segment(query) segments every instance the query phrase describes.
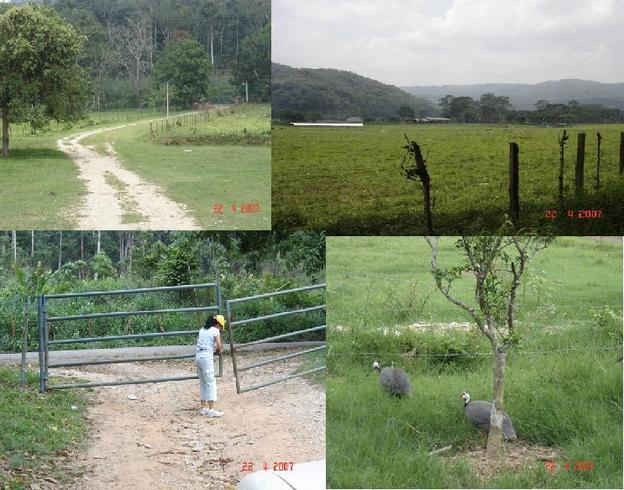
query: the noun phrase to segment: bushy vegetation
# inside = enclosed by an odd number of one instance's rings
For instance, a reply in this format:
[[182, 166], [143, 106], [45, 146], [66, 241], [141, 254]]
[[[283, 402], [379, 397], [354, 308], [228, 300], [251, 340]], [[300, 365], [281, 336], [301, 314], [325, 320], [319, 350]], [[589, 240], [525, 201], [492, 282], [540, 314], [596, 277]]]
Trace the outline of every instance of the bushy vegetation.
[[[51, 232], [37, 232], [35, 261], [41, 261], [43, 269], [51, 269], [46, 277], [46, 289], [48, 293], [116, 290], [163, 285], [194, 284], [219, 281], [223, 300], [292, 288], [322, 280], [324, 266], [324, 244], [321, 235], [299, 233], [279, 238], [271, 233], [257, 233], [212, 235], [207, 233], [175, 232], [103, 232], [100, 238], [101, 252], [93, 254], [97, 238], [83, 232], [80, 246], [81, 232], [64, 232], [61, 267], [58, 267], [58, 234]], [[49, 300], [48, 316], [61, 316], [101, 312], [145, 310], [215, 305], [216, 301], [214, 288], [193, 291], [140, 293], [128, 295]], [[195, 330], [204, 324], [207, 313], [172, 313], [158, 315], [66, 321], [49, 323], [50, 339], [59, 339], [166, 331]], [[15, 352], [19, 350], [25, 298], [18, 286], [19, 279], [13, 271], [29, 269], [27, 256], [31, 234], [19, 233], [19, 266], [14, 266], [6, 233], [0, 239], [0, 301], [0, 351]], [[288, 295], [236, 305], [232, 316], [239, 319], [322, 304], [323, 291]], [[244, 342], [321, 324], [318, 311], [301, 315], [248, 324], [236, 330], [235, 341]], [[193, 342], [192, 336], [161, 338], [149, 341], [116, 341], [85, 344], [72, 344], [69, 348], [165, 344], [189, 344]], [[28, 314], [29, 350], [38, 350], [37, 313], [33, 306]], [[291, 340], [323, 339], [324, 333], [314, 333]]]
[[[461, 455], [484, 445], [486, 438], [467, 421], [458, 394], [468, 390], [474, 400], [490, 400], [492, 387], [492, 356], [488, 342], [481, 335], [462, 326], [469, 318], [435, 290], [430, 271], [430, 250], [422, 238], [349, 238], [329, 237], [327, 254], [329, 343], [327, 389], [327, 423], [328, 486], [335, 488], [446, 488], [469, 487], [502, 488], [620, 488], [622, 484], [622, 368], [619, 360], [622, 350], [622, 251], [620, 239], [560, 238], [534, 260], [520, 290], [517, 327], [520, 333], [520, 344], [509, 352], [506, 374], [505, 410], [512, 418], [520, 444], [549, 447], [559, 451], [554, 472], [545, 471], [544, 461], [534, 461], [534, 467], [520, 470], [504, 469], [483, 480]], [[372, 368], [373, 360], [405, 369], [411, 378], [413, 397], [398, 400], [384, 393]], [[440, 239], [440, 258], [449, 257], [449, 265], [457, 261], [453, 238]], [[469, 278], [462, 278], [457, 285], [459, 295], [466, 298], [474, 294]], [[593, 461], [593, 471], [572, 471], [576, 461]], [[451, 452], [430, 456], [427, 452], [452, 444]], [[398, 302], [388, 303], [392, 291]], [[414, 309], [405, 301], [414, 297]], [[572, 463], [569, 472], [563, 468], [566, 462]]]
[[68, 450], [83, 442], [87, 433], [86, 408], [86, 394], [75, 391], [56, 391], [43, 397], [38, 392], [38, 375], [27, 375], [27, 387], [24, 391], [17, 387], [17, 373], [15, 369], [0, 368], [0, 447], [0, 487], [16, 490], [30, 488], [30, 480], [33, 473], [51, 478], [61, 484], [67, 483], [67, 472], [56, 465]]
[[274, 63], [272, 67], [272, 99], [273, 119], [281, 119], [285, 121], [331, 119], [343, 120], [353, 116], [369, 120], [389, 119], [399, 120], [399, 109], [403, 106], [410, 108], [418, 115], [429, 115], [436, 111], [431, 103], [410, 95], [394, 86], [386, 85], [350, 72], [331, 69], [297, 69]]
[[[566, 235], [621, 234], [624, 217], [620, 203], [624, 197], [622, 178], [618, 173], [620, 132], [623, 127], [616, 125], [585, 125], [569, 130], [570, 143], [567, 148], [564, 176], [565, 212], [552, 221], [545, 211], [558, 208], [559, 136], [561, 131], [554, 128], [517, 126], [454, 125], [367, 125], [363, 128], [292, 128], [276, 126], [273, 133], [272, 190], [274, 228], [321, 229], [336, 235], [370, 234], [375, 235], [423, 234], [426, 228], [422, 208], [423, 194], [419, 185], [404, 178], [399, 166], [405, 152], [405, 134], [420, 145], [431, 177], [433, 229], [441, 235], [499, 230], [509, 209], [509, 141], [518, 142], [520, 150], [520, 217], [519, 228], [530, 228], [546, 233]], [[576, 155], [576, 134], [586, 132], [585, 195], [574, 198], [574, 170]], [[599, 190], [593, 189], [596, 170], [596, 131], [602, 134], [601, 185]], [[602, 210], [601, 218], [577, 218], [580, 210]], [[567, 210], [573, 211], [576, 218], [568, 219]]]

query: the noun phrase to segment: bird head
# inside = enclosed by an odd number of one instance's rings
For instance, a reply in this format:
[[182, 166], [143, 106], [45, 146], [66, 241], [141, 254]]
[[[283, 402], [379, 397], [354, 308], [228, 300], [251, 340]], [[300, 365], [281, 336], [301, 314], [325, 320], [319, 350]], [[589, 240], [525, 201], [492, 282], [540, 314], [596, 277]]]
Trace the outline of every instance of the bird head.
[[461, 393], [460, 398], [464, 401], [464, 405], [467, 405], [470, 400], [470, 396], [468, 392], [462, 392], [462, 395]]
[[374, 361], [373, 365], [373, 369], [377, 371], [378, 372], [380, 372], [380, 367], [378, 362], [376, 361]]

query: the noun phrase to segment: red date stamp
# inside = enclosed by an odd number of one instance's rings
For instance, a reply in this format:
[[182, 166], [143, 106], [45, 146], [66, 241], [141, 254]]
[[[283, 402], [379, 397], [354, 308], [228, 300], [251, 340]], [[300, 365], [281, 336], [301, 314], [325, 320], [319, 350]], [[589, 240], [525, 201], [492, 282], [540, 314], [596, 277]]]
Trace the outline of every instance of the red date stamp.
[[[575, 472], [580, 471], [590, 471], [594, 469], [594, 465], [593, 461], [578, 461], [573, 464], [569, 462], [565, 462], [563, 465], [563, 468], [566, 472], [571, 470]], [[544, 463], [544, 467], [547, 472], [554, 473], [557, 469], [557, 465], [555, 461], [550, 460]]]
[[547, 209], [545, 212], [545, 219], [554, 220], [559, 216], [565, 216], [569, 219], [598, 219], [603, 217], [603, 213], [602, 209], [597, 209], [577, 210], [569, 209], [563, 214], [559, 213], [559, 211], [555, 209]]
[[[230, 205], [230, 211], [234, 214], [238, 213], [243, 214], [252, 214], [260, 212], [260, 203], [245, 203], [238, 205], [234, 203]], [[212, 208], [213, 214], [222, 214], [225, 212], [226, 206], [220, 203], [215, 203]]]
[[[278, 461], [271, 464], [267, 462], [263, 462], [262, 468], [266, 471], [271, 470], [276, 472], [279, 471], [292, 471], [295, 463], [292, 461]], [[254, 471], [254, 461], [243, 461], [241, 472], [250, 472]]]

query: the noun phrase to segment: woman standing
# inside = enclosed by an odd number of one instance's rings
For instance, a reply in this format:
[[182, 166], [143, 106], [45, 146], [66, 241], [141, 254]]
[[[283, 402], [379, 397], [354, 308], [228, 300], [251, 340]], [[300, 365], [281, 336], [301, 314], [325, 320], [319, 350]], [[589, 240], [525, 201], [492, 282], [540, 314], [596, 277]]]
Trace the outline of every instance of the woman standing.
[[200, 397], [201, 405], [200, 414], [213, 418], [223, 416], [223, 412], [217, 410], [213, 408], [215, 402], [217, 398], [217, 390], [214, 372], [213, 353], [220, 353], [222, 349], [221, 333], [226, 323], [225, 318], [221, 315], [213, 315], [208, 317], [204, 326], [200, 330], [198, 335], [196, 353], [196, 361], [200, 387]]

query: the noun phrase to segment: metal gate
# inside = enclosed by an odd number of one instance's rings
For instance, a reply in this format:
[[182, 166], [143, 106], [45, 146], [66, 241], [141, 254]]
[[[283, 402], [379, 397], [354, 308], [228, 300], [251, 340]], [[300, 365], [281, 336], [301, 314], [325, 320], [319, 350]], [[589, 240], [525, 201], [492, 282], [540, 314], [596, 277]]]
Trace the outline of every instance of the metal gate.
[[[196, 354], [184, 355], [162, 356], [147, 358], [137, 358], [67, 362], [49, 363], [49, 346], [118, 340], [190, 335], [197, 335], [197, 330], [188, 330], [165, 332], [155, 332], [136, 334], [49, 340], [49, 323], [100, 318], [122, 317], [176, 313], [186, 313], [210, 311], [219, 312], [221, 308], [221, 294], [219, 282], [201, 284], [131, 289], [122, 290], [43, 295], [38, 298], [39, 356], [40, 376], [40, 391], [44, 392], [48, 389], [56, 389], [103, 386], [151, 383], [195, 379], [197, 375], [187, 376], [106, 382], [48, 385], [49, 368], [68, 367], [161, 360], [193, 358]], [[197, 290], [198, 289], [214, 289], [215, 304], [202, 306], [140, 311], [116, 311], [63, 316], [48, 316], [48, 302], [73, 298], [113, 296], [166, 291]], [[218, 354], [218, 363], [219, 367], [217, 376], [222, 376], [223, 370], [223, 358]]]
[[286, 376], [248, 387], [241, 388], [241, 382], [240, 373], [247, 370], [321, 350], [326, 349], [326, 345], [268, 359], [238, 368], [236, 354], [246, 347], [292, 337], [310, 332], [326, 330], [324, 314], [322, 320], [322, 324], [317, 326], [245, 343], [235, 345], [235, 328], [255, 322], [265, 321], [270, 319], [317, 311], [326, 311], [323, 295], [323, 304], [295, 310], [278, 312], [272, 314], [237, 320], [233, 320], [233, 306], [237, 304], [284, 295], [301, 292], [308, 292], [326, 288], [326, 284], [316, 285], [290, 289], [281, 291], [234, 299], [225, 301], [230, 349], [236, 383], [237, 394], [257, 389], [286, 380], [306, 375], [326, 369], [325, 365], [303, 372]]

